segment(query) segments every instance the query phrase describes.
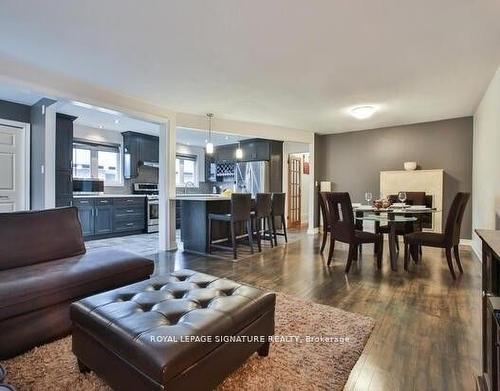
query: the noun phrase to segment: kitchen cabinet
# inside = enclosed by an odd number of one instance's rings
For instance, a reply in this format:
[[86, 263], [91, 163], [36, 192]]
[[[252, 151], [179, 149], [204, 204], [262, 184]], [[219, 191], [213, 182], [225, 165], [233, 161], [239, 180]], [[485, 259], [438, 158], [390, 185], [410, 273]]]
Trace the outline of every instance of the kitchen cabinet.
[[94, 235], [94, 206], [78, 206], [78, 213], [82, 230], [83, 237], [86, 237]]
[[113, 232], [113, 205], [98, 205], [95, 207], [94, 228], [94, 234], [97, 235], [104, 234], [108, 234]]
[[146, 162], [159, 163], [159, 138], [155, 136], [145, 135], [141, 135], [140, 140], [140, 162]]
[[[214, 156], [214, 160], [221, 163], [243, 161], [241, 162], [260, 161], [270, 161], [275, 153], [280, 150], [282, 156], [282, 148], [283, 142], [263, 139], [250, 139], [246, 140], [242, 140], [239, 144], [229, 144], [216, 147]], [[236, 159], [236, 151], [239, 145], [243, 153], [242, 159]]]
[[227, 145], [224, 145], [216, 147], [215, 154], [216, 161], [221, 163], [232, 162], [236, 161], [236, 154], [237, 144], [231, 144]]
[[240, 143], [243, 152], [243, 156], [242, 161], [265, 161], [270, 160], [270, 145], [275, 141], [256, 139], [250, 140], [245, 140]]
[[83, 234], [86, 239], [102, 237], [120, 236], [124, 234], [143, 232], [146, 228], [145, 197], [87, 197], [83, 198], [79, 197], [74, 199], [74, 205], [77, 207]]
[[72, 166], [73, 142], [73, 121], [77, 118], [75, 117], [58, 113], [56, 115], [56, 135], [55, 158], [55, 182], [56, 206], [70, 206], [72, 202], [73, 185]]
[[159, 138], [155, 136], [147, 135], [135, 132], [124, 132], [122, 133], [124, 144], [124, 177], [127, 179], [133, 178], [138, 176], [138, 167], [145, 162], [150, 163], [159, 163]]

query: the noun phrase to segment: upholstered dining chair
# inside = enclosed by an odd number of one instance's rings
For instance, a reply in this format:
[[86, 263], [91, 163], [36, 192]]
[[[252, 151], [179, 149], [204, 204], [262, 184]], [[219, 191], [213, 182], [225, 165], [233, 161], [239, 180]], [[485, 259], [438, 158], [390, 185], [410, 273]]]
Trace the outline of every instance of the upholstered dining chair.
[[335, 245], [335, 241], [338, 241], [349, 244], [349, 248], [348, 257], [344, 273], [348, 274], [353, 260], [357, 260], [358, 247], [364, 243], [372, 243], [376, 246], [377, 252], [377, 267], [381, 270], [383, 250], [383, 238], [382, 234], [378, 234], [355, 229], [354, 213], [349, 193], [343, 192], [326, 192], [323, 196], [329, 212], [329, 221], [331, 225], [330, 236], [330, 245], [328, 261], [329, 266], [333, 257], [333, 250]]
[[328, 234], [330, 232], [331, 228], [329, 221], [329, 213], [327, 208], [326, 193], [327, 192], [319, 192], [319, 196], [318, 198], [323, 225], [322, 232], [323, 230], [322, 242], [320, 250], [321, 255], [322, 254], [326, 245]]
[[[448, 266], [453, 279], [456, 279], [451, 252], [452, 248], [454, 252], [456, 262], [460, 272], [463, 273], [463, 268], [461, 264], [459, 253], [460, 230], [466, 206], [470, 197], [470, 193], [458, 192], [454, 199], [447, 217], [444, 233], [420, 232], [409, 233], [404, 236], [405, 248], [404, 267], [407, 272], [410, 261], [410, 251], [418, 246], [436, 247], [445, 249]], [[418, 251], [414, 251], [415, 257], [419, 257]]]

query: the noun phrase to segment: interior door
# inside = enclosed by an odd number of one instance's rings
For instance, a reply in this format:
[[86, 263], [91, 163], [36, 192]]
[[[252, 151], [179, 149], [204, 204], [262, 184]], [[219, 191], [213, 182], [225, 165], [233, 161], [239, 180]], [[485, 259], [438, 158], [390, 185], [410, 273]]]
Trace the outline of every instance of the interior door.
[[26, 173], [25, 160], [25, 146], [23, 129], [3, 124], [0, 121], [0, 213], [17, 211], [26, 209], [25, 188], [26, 185], [25, 180]]
[[302, 162], [300, 157], [289, 156], [288, 165], [288, 227], [300, 227], [301, 223], [301, 164]]

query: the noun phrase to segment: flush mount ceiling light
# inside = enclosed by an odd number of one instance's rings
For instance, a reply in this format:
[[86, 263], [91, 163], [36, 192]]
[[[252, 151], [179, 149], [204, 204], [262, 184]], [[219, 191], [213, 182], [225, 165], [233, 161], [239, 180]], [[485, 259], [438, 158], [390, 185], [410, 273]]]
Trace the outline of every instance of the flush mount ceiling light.
[[212, 134], [212, 123], [214, 115], [213, 113], [207, 113], [206, 115], [208, 119], [209, 123], [209, 127], [207, 140], [209, 140], [206, 143], [206, 153], [210, 155], [213, 154], [214, 150], [214, 146], [211, 140]]
[[374, 106], [366, 105], [362, 106], [358, 106], [351, 109], [350, 109], [349, 113], [354, 117], [361, 120], [361, 119], [365, 119], [369, 118], [375, 113], [376, 109]]

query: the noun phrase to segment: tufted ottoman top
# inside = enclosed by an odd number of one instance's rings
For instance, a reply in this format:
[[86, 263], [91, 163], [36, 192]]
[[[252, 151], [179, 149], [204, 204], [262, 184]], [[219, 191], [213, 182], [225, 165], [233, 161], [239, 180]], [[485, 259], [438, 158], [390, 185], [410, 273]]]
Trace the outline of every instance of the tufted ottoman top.
[[143, 373], [152, 378], [167, 380], [189, 367], [223, 343], [213, 338], [209, 341], [185, 342], [190, 338], [234, 335], [268, 311], [274, 311], [275, 294], [229, 280], [189, 270], [178, 270], [167, 276], [161, 276], [86, 298], [71, 305], [71, 316], [74, 326], [83, 329], [107, 348], [125, 359]]

